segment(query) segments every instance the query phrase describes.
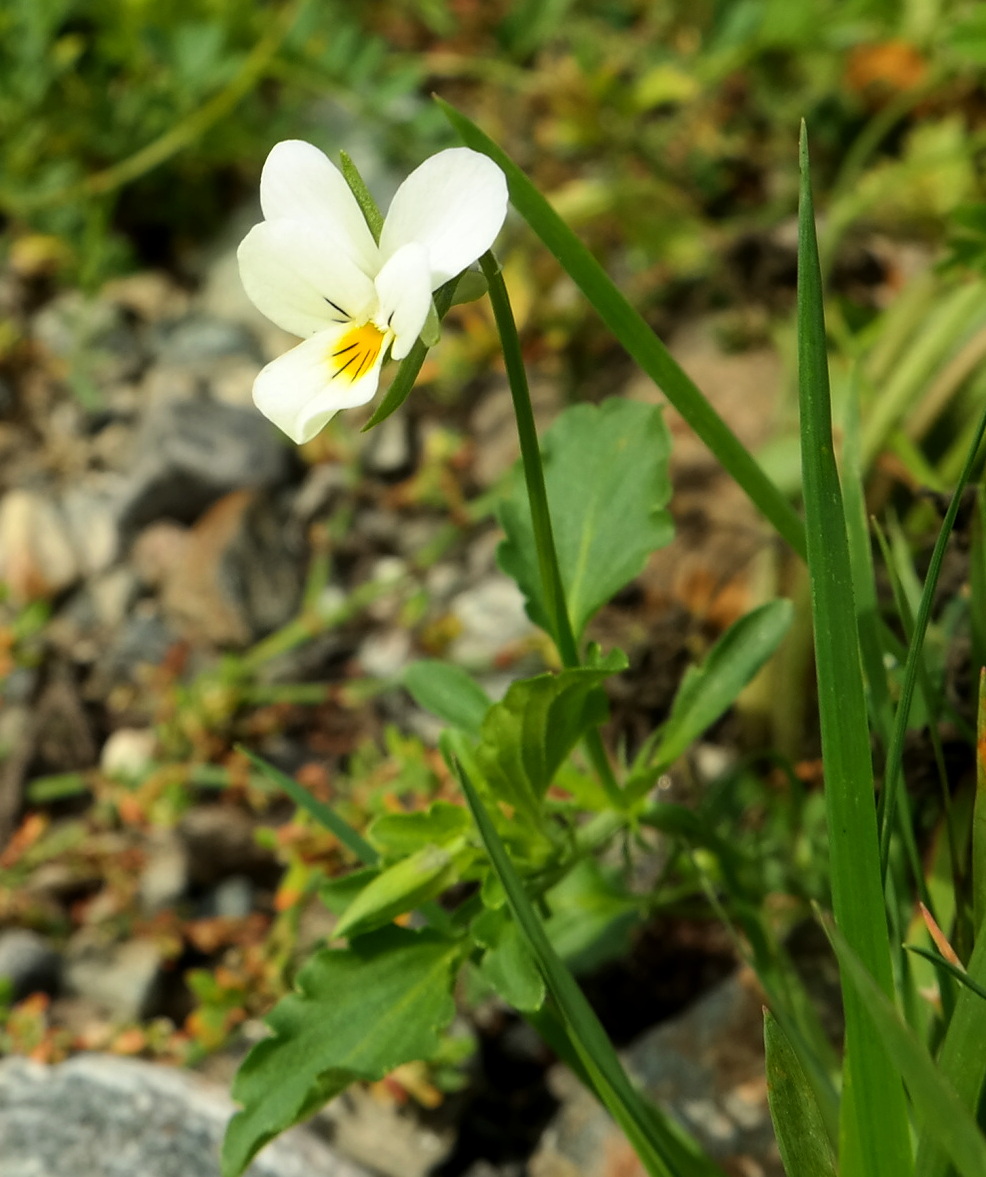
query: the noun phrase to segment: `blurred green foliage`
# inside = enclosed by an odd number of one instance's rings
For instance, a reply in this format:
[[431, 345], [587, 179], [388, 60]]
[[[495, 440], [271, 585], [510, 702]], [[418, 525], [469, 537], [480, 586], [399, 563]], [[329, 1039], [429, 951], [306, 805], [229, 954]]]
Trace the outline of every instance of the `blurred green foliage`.
[[[712, 267], [724, 227], [772, 225], [793, 211], [792, 129], [803, 115], [812, 129], [820, 188], [851, 196], [851, 218], [893, 203], [906, 222], [971, 196], [955, 155], [976, 151], [978, 75], [986, 50], [986, 24], [974, 0], [809, 0], [704, 0], [655, 4], [638, 0], [503, 0], [486, 4], [440, 0], [386, 0], [362, 7], [335, 0], [243, 0], [9, 0], [0, 7], [0, 207], [14, 233], [37, 232], [58, 239], [63, 277], [94, 283], [133, 264], [173, 264], [183, 248], [213, 236], [238, 202], [251, 194], [266, 150], [280, 137], [308, 137], [329, 149], [370, 137], [377, 154], [403, 164], [451, 140], [426, 98], [432, 90], [447, 95], [515, 154], [566, 215], [608, 252], [618, 239], [624, 263], [648, 293], [655, 278], [699, 278]], [[909, 155], [926, 179], [901, 186], [897, 172]], [[891, 174], [855, 188], [861, 174], [881, 161]]]

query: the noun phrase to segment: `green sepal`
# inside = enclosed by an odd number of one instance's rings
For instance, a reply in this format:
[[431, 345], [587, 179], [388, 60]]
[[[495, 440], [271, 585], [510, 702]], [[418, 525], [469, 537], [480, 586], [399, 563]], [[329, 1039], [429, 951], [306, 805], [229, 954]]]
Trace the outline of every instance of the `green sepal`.
[[375, 242], [379, 243], [384, 218], [351, 157], [345, 152], [341, 150], [340, 155], [342, 174], [358, 204]]

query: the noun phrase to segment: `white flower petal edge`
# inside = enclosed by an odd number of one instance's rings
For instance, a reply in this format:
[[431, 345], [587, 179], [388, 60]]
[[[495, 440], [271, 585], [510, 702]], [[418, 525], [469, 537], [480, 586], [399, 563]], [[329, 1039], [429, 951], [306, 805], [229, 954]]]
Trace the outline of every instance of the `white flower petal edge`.
[[377, 389], [381, 364], [388, 353], [398, 361], [408, 354], [433, 312], [432, 291], [467, 268], [491, 246], [506, 216], [507, 186], [501, 170], [486, 157], [466, 148], [448, 149], [425, 161], [398, 189], [377, 245], [343, 176], [320, 150], [299, 140], [276, 144], [266, 161], [261, 180], [261, 205], [266, 220], [249, 231], [237, 253], [245, 292], [264, 315], [286, 330], [309, 338], [262, 370], [254, 384], [254, 400], [260, 410], [299, 445], [315, 436], [338, 410], [366, 403]]
[[331, 224], [339, 240], [349, 243], [349, 249], [367, 273], [372, 273], [378, 265], [378, 249], [361, 210], [342, 174], [323, 152], [311, 144], [296, 139], [277, 143], [269, 154], [261, 174], [260, 197], [263, 216], [269, 221], [280, 219], [325, 221]]
[[298, 445], [313, 439], [339, 410], [364, 404], [371, 400], [377, 389], [384, 348], [378, 345], [374, 351], [372, 335], [363, 350], [349, 338], [355, 335], [374, 332], [382, 339], [373, 327], [355, 328], [347, 324], [328, 328], [304, 341], [264, 367], [255, 380], [253, 394], [257, 408]]
[[506, 181], [501, 169], [490, 159], [468, 148], [451, 148], [438, 153], [423, 162], [398, 188], [387, 215], [381, 235], [380, 250], [385, 260], [408, 242], [418, 242], [428, 250], [433, 290], [465, 269], [491, 247], [504, 221], [508, 196]]

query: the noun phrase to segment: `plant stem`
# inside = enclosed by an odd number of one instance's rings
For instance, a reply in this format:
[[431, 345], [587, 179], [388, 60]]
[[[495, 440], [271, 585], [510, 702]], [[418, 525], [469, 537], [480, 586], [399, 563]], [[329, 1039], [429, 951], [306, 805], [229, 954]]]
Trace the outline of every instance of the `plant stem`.
[[[487, 251], [479, 260], [489, 288], [489, 295], [501, 343], [517, 426], [541, 579], [545, 594], [551, 631], [565, 668], [577, 668], [582, 664], [567, 605], [553, 534], [539, 442], [519, 338], [508, 295], [499, 265], [492, 253]], [[622, 795], [597, 729], [585, 736], [585, 747], [610, 802], [617, 810], [625, 808]]]

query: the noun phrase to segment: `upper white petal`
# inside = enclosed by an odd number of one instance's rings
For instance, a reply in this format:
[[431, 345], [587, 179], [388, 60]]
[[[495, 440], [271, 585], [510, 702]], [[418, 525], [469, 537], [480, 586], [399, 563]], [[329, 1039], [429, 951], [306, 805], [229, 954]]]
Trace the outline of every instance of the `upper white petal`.
[[263, 368], [254, 382], [253, 395], [257, 408], [295, 442], [301, 444], [315, 437], [337, 411], [366, 403], [372, 398], [378, 386], [382, 351], [373, 365], [358, 381], [331, 380], [331, 366], [327, 359], [335, 345], [350, 328], [346, 325], [331, 327], [304, 341]]
[[302, 336], [310, 335], [343, 317], [360, 321], [366, 318], [376, 305], [376, 295], [372, 281], [353, 259], [337, 236], [333, 225], [324, 221], [278, 220], [261, 222], [250, 231], [238, 249], [240, 276], [247, 294], [261, 312], [283, 329]]
[[375, 284], [379, 300], [378, 325], [389, 328], [395, 337], [391, 347], [392, 359], [399, 360], [405, 357], [419, 336], [428, 314], [432, 301], [428, 252], [423, 245], [413, 242], [398, 249], [382, 267]]
[[269, 154], [261, 175], [260, 198], [264, 219], [323, 220], [333, 222], [338, 233], [349, 245], [349, 251], [367, 273], [374, 274], [379, 267], [378, 249], [355, 198], [341, 173], [322, 151], [311, 144], [296, 139], [277, 143]]
[[508, 197], [506, 181], [501, 169], [487, 157], [468, 148], [452, 148], [438, 153], [423, 162], [400, 186], [389, 209], [381, 234], [380, 251], [386, 261], [403, 246], [416, 241], [428, 250], [432, 290], [459, 273], [490, 248], [504, 222]]

